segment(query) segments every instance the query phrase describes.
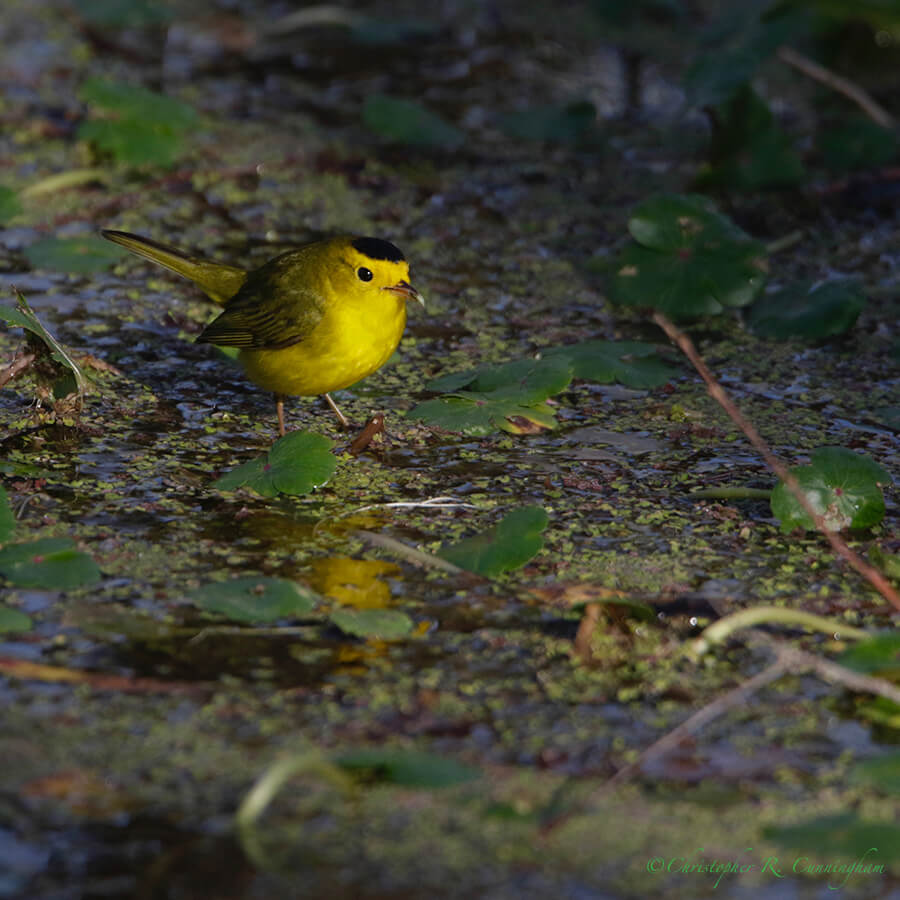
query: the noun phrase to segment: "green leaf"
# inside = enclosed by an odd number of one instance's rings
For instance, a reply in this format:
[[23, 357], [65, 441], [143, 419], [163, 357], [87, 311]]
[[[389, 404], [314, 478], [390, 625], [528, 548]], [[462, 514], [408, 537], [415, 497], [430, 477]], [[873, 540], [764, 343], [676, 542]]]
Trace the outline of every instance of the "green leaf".
[[871, 786], [884, 793], [900, 794], [900, 752], [894, 751], [878, 757], [866, 760], [854, 766], [850, 773], [850, 780], [852, 784], [861, 784]]
[[330, 621], [348, 635], [364, 638], [375, 638], [385, 640], [397, 640], [410, 634], [415, 625], [408, 615], [400, 611], [381, 609], [364, 609], [358, 610], [339, 608], [330, 613]]
[[25, 297], [16, 291], [17, 304], [16, 308], [0, 306], [0, 319], [6, 320], [8, 324], [14, 327], [21, 327], [38, 337], [43, 344], [47, 347], [49, 355], [54, 362], [71, 373], [75, 380], [78, 391], [81, 395], [86, 391], [87, 383], [80, 368], [69, 355], [67, 351], [46, 329], [30, 307]]
[[29, 631], [33, 628], [33, 623], [30, 617], [20, 611], [6, 607], [0, 605], [0, 634]]
[[380, 781], [407, 787], [430, 788], [442, 788], [458, 785], [481, 777], [480, 771], [450, 759], [423, 752], [383, 749], [356, 749], [332, 757], [333, 762], [346, 771], [367, 775]]
[[564, 105], [550, 105], [533, 107], [509, 113], [500, 118], [499, 126], [507, 135], [525, 140], [583, 145], [594, 143], [598, 139], [597, 126], [597, 114], [595, 106], [587, 100], [577, 100]]
[[22, 212], [22, 208], [17, 193], [10, 188], [4, 186], [0, 186], [0, 224], [3, 224]]
[[817, 340], [843, 334], [851, 328], [865, 305], [866, 299], [857, 280], [830, 281], [813, 288], [810, 282], [794, 284], [776, 292], [762, 295], [746, 313], [747, 322], [754, 333], [764, 337], [785, 339], [795, 337]]
[[684, 79], [684, 85], [690, 104], [697, 107], [715, 107], [727, 102], [739, 89], [749, 83], [762, 63], [772, 56], [778, 47], [810, 31], [808, 14], [804, 10], [787, 8], [775, 16], [768, 15], [773, 6], [771, 0], [754, 0], [724, 8], [705, 35], [701, 49], [695, 55], [695, 61], [688, 69]]
[[[900, 860], [900, 826], [890, 821], [869, 821], [860, 819], [855, 812], [832, 815], [795, 825], [783, 826], [770, 826], [764, 829], [764, 836], [768, 839], [797, 851], [806, 851], [816, 854], [816, 861], [844, 857], [847, 863], [878, 864]], [[827, 885], [834, 890], [843, 886], [849, 877], [846, 872], [835, 872], [830, 874]]]
[[662, 195], [651, 198], [636, 208], [629, 222], [629, 230], [638, 243], [625, 248], [616, 263], [616, 273], [611, 284], [611, 299], [623, 305], [655, 308], [675, 319], [695, 318], [702, 315], [719, 313], [728, 307], [740, 307], [750, 304], [765, 283], [764, 245], [750, 239], [728, 219], [715, 211], [707, 199], [698, 195]]
[[825, 130], [819, 134], [817, 142], [825, 164], [830, 170], [841, 173], [861, 169], [873, 169], [891, 164], [898, 156], [898, 138], [893, 130], [883, 128], [865, 117], [857, 116], [849, 118], [838, 127]]
[[878, 545], [874, 545], [869, 548], [869, 557], [872, 563], [879, 568], [890, 578], [894, 580], [900, 581], [900, 554], [895, 554], [885, 553]]
[[569, 361], [575, 378], [602, 383], [618, 382], [626, 386], [638, 389], [647, 389], [660, 386], [668, 381], [677, 371], [657, 356], [656, 346], [648, 343], [623, 341], [615, 342], [597, 340], [566, 346], [541, 349], [542, 358], [563, 357]]
[[887, 677], [900, 675], [900, 634], [895, 631], [878, 634], [868, 639], [856, 642], [840, 655], [839, 662], [850, 669], [867, 674], [877, 674]]
[[270, 622], [285, 618], [294, 618], [306, 615], [313, 609], [316, 595], [292, 581], [262, 576], [246, 576], [224, 581], [211, 583], [188, 594], [191, 602], [207, 611], [223, 615], [233, 620], [248, 623]]
[[464, 142], [465, 134], [418, 102], [376, 94], [367, 98], [363, 110], [363, 121], [371, 130], [390, 141], [420, 147], [454, 149]]
[[421, 403], [407, 413], [409, 417], [452, 431], [475, 435], [484, 435], [500, 429], [513, 433], [522, 433], [556, 426], [553, 410], [543, 401], [567, 387], [572, 377], [572, 366], [567, 358], [560, 356], [549, 359], [519, 360], [496, 366], [485, 366], [435, 379], [427, 385], [428, 389], [454, 391], [449, 396]]
[[274, 443], [268, 454], [241, 465], [222, 476], [213, 484], [213, 488], [226, 491], [244, 487], [252, 489], [264, 496], [272, 497], [280, 493], [295, 495], [303, 495], [324, 484], [331, 478], [337, 466], [337, 459], [331, 451], [334, 442], [323, 436], [310, 432], [292, 432]]
[[[880, 485], [891, 484], [891, 474], [871, 460], [848, 449], [837, 447], [817, 449], [812, 455], [810, 465], [791, 468], [806, 497], [817, 513], [823, 516], [829, 528], [836, 531], [848, 528], [865, 528], [877, 524], [884, 517], [885, 505]], [[783, 483], [779, 482], [772, 492], [771, 503], [772, 512], [781, 522], [781, 530], [786, 533], [796, 528], [815, 529], [814, 523]]]
[[181, 153], [183, 138], [196, 124], [197, 115], [191, 107], [172, 98], [135, 86], [111, 82], [95, 78], [87, 80], [79, 93], [81, 99], [90, 105], [91, 118], [79, 126], [78, 137], [109, 153], [118, 161], [132, 165], [154, 164], [170, 166]]
[[24, 254], [34, 268], [56, 270], [76, 274], [90, 274], [107, 268], [119, 260], [123, 255], [123, 250], [93, 234], [70, 239], [54, 238], [45, 238], [25, 248]]
[[767, 105], [749, 86], [745, 85], [722, 107], [717, 111], [709, 150], [710, 162], [700, 170], [695, 181], [698, 186], [722, 188], [728, 190], [756, 191], [761, 189], [794, 186], [805, 179], [805, 171], [799, 156], [793, 149], [791, 140], [778, 126]]
[[539, 553], [543, 545], [542, 533], [548, 524], [548, 515], [542, 507], [526, 506], [515, 510], [506, 515], [498, 525], [484, 532], [462, 540], [454, 544], [443, 546], [437, 551], [437, 555], [462, 568], [491, 578], [522, 567]]
[[69, 590], [95, 583], [101, 576], [98, 566], [90, 556], [74, 549], [74, 542], [67, 538], [46, 538], [31, 542], [9, 545], [0, 550], [0, 573], [17, 586], [53, 590]]
[[6, 490], [0, 484], [0, 543], [6, 542], [15, 530], [15, 518], [9, 503], [8, 496]]

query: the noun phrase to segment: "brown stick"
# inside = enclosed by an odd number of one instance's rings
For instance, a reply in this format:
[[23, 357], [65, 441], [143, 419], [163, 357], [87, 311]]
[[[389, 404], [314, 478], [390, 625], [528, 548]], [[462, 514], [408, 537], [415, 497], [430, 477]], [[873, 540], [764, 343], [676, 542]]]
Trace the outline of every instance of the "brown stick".
[[26, 353], [14, 358], [10, 364], [0, 371], [0, 389], [28, 368], [32, 364], [35, 359], [35, 354], [31, 353]]
[[842, 557], [874, 587], [889, 603], [900, 611], [900, 595], [880, 571], [871, 566], [855, 553], [837, 533], [828, 528], [823, 519], [813, 508], [799, 484], [788, 468], [777, 458], [751, 422], [747, 420], [709, 370], [690, 338], [663, 314], [655, 311], [653, 319], [690, 360], [706, 384], [710, 395], [717, 401], [795, 498], [829, 542], [836, 554]]
[[845, 96], [860, 107], [870, 118], [883, 128], [894, 128], [894, 118], [863, 89], [849, 80], [830, 71], [789, 46], [781, 46], [776, 53], [782, 61]]

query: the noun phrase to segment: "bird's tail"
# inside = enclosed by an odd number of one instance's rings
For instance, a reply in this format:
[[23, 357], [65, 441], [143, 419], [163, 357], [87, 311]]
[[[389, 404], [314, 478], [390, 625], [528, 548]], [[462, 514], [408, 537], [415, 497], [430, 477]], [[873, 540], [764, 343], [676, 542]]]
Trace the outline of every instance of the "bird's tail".
[[171, 270], [195, 283], [213, 300], [222, 305], [235, 295], [244, 282], [247, 274], [245, 270], [191, 256], [172, 246], [127, 232], [103, 229], [100, 234], [105, 238], [124, 247], [133, 253]]

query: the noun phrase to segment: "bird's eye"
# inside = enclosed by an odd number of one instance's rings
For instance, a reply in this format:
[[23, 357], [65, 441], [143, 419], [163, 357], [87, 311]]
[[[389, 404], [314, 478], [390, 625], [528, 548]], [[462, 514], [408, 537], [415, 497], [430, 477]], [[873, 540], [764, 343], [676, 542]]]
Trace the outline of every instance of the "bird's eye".
[[370, 282], [373, 278], [373, 272], [369, 269], [365, 267], [361, 267], [357, 269], [357, 275], [360, 280], [364, 282]]

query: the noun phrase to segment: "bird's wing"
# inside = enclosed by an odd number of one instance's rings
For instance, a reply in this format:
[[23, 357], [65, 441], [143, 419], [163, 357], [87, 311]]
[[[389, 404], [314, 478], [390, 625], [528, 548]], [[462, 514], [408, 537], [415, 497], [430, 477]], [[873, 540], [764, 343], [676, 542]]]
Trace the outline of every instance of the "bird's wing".
[[310, 334], [320, 322], [325, 312], [325, 297], [305, 285], [297, 283], [297, 273], [282, 256], [250, 273], [239, 291], [228, 303], [224, 311], [203, 330], [196, 342], [243, 348], [262, 349], [278, 349], [300, 342]]

